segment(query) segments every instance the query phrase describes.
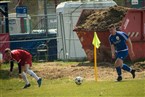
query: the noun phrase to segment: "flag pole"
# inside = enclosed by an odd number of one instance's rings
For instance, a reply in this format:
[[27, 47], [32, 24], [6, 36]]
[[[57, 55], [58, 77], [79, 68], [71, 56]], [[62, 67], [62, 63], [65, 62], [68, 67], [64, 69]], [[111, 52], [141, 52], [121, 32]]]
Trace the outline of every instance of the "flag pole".
[[98, 81], [97, 67], [97, 48], [101, 47], [100, 46], [100, 42], [101, 43], [95, 31], [94, 33], [94, 37], [92, 43], [94, 46], [94, 66], [95, 76], [95, 80]]
[[97, 50], [95, 46], [94, 47], [94, 66], [95, 76], [95, 80], [98, 81], [97, 74]]

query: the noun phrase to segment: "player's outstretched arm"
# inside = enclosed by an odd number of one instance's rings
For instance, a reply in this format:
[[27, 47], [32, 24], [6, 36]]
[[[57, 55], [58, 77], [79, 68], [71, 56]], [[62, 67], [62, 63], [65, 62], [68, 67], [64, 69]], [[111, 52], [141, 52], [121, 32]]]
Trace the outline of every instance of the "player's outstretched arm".
[[130, 53], [133, 58], [135, 55], [133, 49], [132, 43], [130, 39], [130, 37], [126, 42]]
[[11, 60], [10, 63], [10, 69], [9, 76], [12, 76], [13, 69], [14, 65], [14, 61]]
[[115, 59], [115, 49], [114, 45], [111, 45], [111, 47], [112, 59]]

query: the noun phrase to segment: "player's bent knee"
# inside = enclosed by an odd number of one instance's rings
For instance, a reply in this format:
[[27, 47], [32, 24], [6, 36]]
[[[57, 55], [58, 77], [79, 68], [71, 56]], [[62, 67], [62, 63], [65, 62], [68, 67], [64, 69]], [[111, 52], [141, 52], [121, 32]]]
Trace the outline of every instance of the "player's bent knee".
[[33, 71], [29, 69], [27, 69], [26, 71], [31, 77], [32, 75], [32, 73]]

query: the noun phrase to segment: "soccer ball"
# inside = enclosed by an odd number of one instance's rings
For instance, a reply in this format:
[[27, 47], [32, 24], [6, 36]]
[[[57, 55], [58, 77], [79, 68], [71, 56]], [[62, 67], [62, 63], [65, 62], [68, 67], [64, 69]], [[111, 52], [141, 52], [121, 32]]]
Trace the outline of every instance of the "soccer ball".
[[83, 81], [83, 78], [79, 76], [78, 75], [75, 79], [75, 83], [78, 85], [81, 85]]

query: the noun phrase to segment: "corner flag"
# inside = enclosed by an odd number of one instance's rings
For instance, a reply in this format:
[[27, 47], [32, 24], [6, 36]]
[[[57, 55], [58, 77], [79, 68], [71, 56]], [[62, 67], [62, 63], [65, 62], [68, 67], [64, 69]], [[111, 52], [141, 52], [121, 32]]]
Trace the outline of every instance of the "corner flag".
[[94, 46], [94, 64], [95, 76], [96, 82], [98, 80], [97, 75], [97, 52], [96, 48], [99, 48], [100, 47], [100, 43], [101, 43], [95, 31], [94, 33], [94, 37], [92, 43]]
[[101, 43], [95, 31], [94, 33], [94, 37], [92, 43], [96, 48], [99, 48], [100, 47], [100, 43]]

